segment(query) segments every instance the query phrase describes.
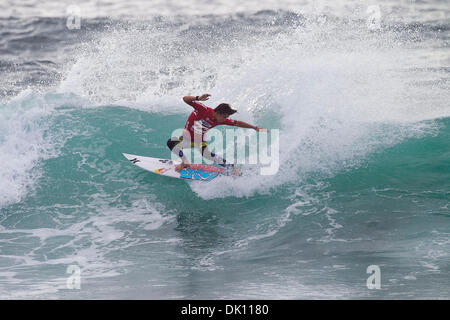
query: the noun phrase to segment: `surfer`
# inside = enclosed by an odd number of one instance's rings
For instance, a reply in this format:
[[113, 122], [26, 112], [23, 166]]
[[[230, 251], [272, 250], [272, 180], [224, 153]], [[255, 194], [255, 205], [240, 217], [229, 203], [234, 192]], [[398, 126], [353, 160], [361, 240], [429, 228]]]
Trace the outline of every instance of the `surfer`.
[[[179, 137], [172, 137], [166, 142], [169, 149], [180, 157], [183, 161], [174, 169], [178, 172], [184, 168], [189, 167], [189, 162], [181, 149], [196, 147], [200, 149], [203, 157], [214, 162], [223, 167], [231, 167], [235, 165], [227, 164], [225, 159], [211, 152], [208, 148], [207, 144], [204, 140], [205, 133], [210, 129], [218, 125], [226, 125], [252, 129], [259, 131], [266, 131], [268, 130], [240, 121], [227, 118], [238, 111], [231, 108], [229, 104], [225, 103], [221, 103], [214, 110], [197, 101], [204, 101], [209, 100], [210, 94], [204, 94], [200, 96], [184, 96], [183, 101], [193, 107], [194, 111], [189, 116], [183, 131], [183, 135]], [[200, 137], [194, 139], [196, 136]]]

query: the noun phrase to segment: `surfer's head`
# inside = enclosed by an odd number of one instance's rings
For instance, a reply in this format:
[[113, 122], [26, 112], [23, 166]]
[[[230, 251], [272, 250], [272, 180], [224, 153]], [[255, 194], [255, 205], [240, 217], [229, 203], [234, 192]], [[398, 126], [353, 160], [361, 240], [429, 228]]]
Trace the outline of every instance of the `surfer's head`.
[[215, 113], [215, 118], [216, 118], [218, 122], [222, 122], [231, 115], [237, 112], [237, 110], [232, 109], [229, 104], [225, 103], [221, 103], [214, 109]]
[[215, 119], [219, 122], [224, 122], [226, 118], [227, 118], [231, 115], [237, 112], [237, 110], [232, 109], [229, 104], [225, 103], [220, 103], [214, 110], [214, 115]]

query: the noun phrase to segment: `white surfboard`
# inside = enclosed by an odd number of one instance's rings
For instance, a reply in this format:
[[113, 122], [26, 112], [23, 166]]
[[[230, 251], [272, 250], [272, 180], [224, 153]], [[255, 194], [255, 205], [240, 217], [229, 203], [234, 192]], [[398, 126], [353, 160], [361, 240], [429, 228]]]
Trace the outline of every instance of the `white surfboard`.
[[204, 181], [209, 181], [213, 179], [224, 172], [224, 170], [218, 167], [201, 164], [191, 164], [188, 168], [184, 169], [179, 172], [175, 171], [175, 166], [181, 163], [181, 161], [174, 161], [167, 159], [154, 158], [123, 153], [124, 157], [137, 166], [147, 171], [164, 176], [181, 179], [197, 180]]

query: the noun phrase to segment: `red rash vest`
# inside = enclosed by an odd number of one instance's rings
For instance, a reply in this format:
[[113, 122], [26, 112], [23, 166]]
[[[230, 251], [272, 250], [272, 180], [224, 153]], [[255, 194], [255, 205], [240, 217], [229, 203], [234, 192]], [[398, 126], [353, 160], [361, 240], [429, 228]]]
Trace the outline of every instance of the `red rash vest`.
[[235, 126], [238, 120], [232, 120], [227, 118], [224, 122], [220, 123], [212, 119], [214, 110], [196, 101], [193, 101], [188, 103], [190, 105], [195, 109], [188, 118], [186, 123], [185, 128], [190, 133], [191, 141], [195, 140], [194, 139], [194, 133], [200, 135], [200, 133], [203, 141], [205, 133], [210, 129], [218, 125], [226, 125]]

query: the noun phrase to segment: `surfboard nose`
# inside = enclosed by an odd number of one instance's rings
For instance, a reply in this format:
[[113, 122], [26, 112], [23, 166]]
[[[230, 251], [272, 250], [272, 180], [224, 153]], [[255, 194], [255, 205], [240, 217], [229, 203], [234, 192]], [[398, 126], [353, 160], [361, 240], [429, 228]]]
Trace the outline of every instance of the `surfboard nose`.
[[130, 154], [124, 153], [122, 153], [123, 156], [129, 160], [130, 160], [137, 157], [138, 156]]

